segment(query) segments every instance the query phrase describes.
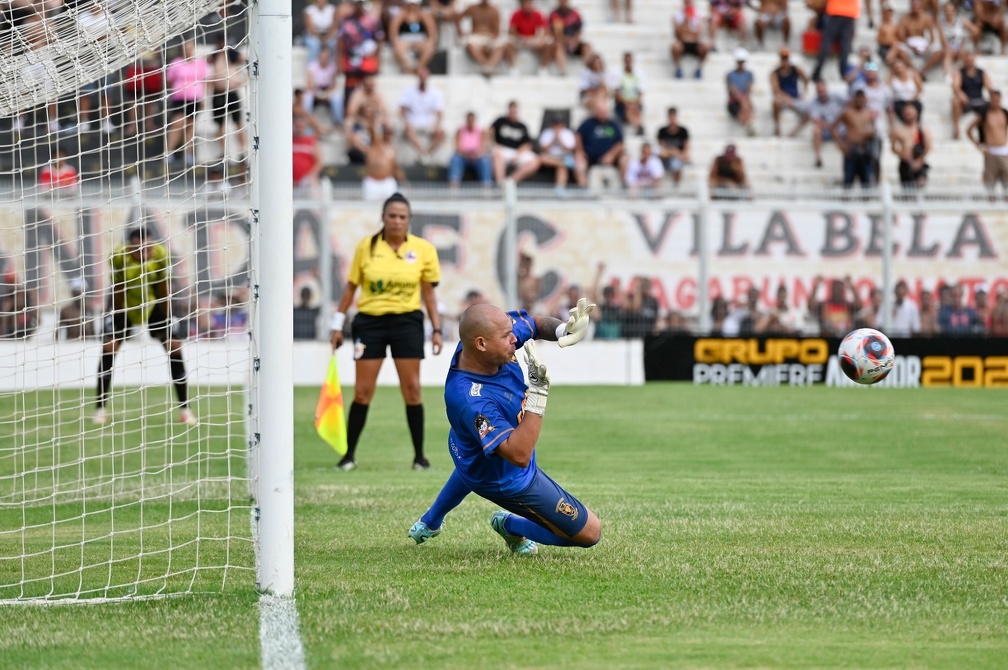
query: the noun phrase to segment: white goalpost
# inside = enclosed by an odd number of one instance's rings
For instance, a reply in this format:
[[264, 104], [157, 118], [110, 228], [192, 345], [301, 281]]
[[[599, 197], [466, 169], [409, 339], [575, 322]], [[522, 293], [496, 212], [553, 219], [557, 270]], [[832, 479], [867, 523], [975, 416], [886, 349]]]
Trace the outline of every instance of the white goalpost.
[[292, 326], [290, 5], [280, 0], [82, 0], [71, 9], [27, 11], [0, 27], [0, 603], [92, 602], [255, 588], [287, 596], [293, 591], [293, 391], [290, 378]]

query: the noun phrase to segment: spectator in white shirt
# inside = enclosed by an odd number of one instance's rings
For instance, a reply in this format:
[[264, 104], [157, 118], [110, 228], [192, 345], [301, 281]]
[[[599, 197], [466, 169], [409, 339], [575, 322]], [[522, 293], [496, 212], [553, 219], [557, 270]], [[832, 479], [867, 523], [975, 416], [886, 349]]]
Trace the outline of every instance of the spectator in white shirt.
[[307, 5], [303, 11], [304, 27], [303, 41], [306, 49], [309, 63], [318, 59], [322, 47], [326, 46], [333, 50], [336, 46], [336, 36], [338, 27], [337, 14], [337, 8], [327, 0], [316, 0], [311, 4]]
[[[896, 337], [909, 337], [919, 332], [921, 328], [920, 313], [917, 305], [908, 295], [908, 286], [904, 280], [899, 280], [894, 287], [894, 301], [892, 307], [892, 318], [888, 328], [889, 335]], [[875, 321], [881, 326], [885, 324], [881, 307]]]
[[307, 85], [304, 95], [304, 105], [309, 111], [313, 111], [316, 104], [327, 104], [329, 109], [332, 123], [341, 124], [343, 120], [344, 104], [342, 87], [338, 86], [337, 67], [331, 51], [328, 47], [323, 47], [320, 51], [317, 60], [308, 64], [307, 71]]
[[[566, 124], [564, 117], [559, 114], [554, 114], [550, 120], [550, 124], [542, 132], [539, 139], [541, 165], [555, 169], [555, 189], [558, 197], [564, 197], [566, 193], [566, 186], [569, 180], [570, 173], [575, 167], [574, 153], [576, 148], [576, 138], [574, 133]], [[579, 186], [584, 187], [582, 175], [575, 171]]]
[[632, 193], [636, 193], [640, 189], [652, 189], [658, 186], [662, 182], [665, 173], [663, 164], [660, 158], [653, 153], [650, 143], [645, 142], [641, 146], [639, 158], [628, 163], [624, 177], [625, 184]]
[[[433, 154], [445, 140], [445, 134], [442, 127], [442, 119], [444, 107], [444, 100], [440, 91], [428, 85], [429, 71], [421, 67], [417, 73], [417, 85], [404, 91], [399, 101], [400, 112], [404, 123], [403, 136], [416, 153], [418, 162], [424, 164], [430, 162]], [[426, 136], [426, 145], [421, 140], [421, 135]]]

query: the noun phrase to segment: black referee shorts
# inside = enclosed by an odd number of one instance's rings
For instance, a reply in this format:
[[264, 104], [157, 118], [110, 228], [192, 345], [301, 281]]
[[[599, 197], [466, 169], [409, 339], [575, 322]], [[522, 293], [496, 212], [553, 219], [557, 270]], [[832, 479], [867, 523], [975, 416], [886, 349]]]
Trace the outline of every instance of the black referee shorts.
[[417, 311], [401, 314], [373, 315], [358, 313], [352, 321], [351, 335], [354, 341], [354, 359], [384, 359], [389, 348], [393, 359], [424, 359], [424, 349], [423, 312]]
[[[115, 340], [122, 340], [130, 335], [133, 327], [129, 321], [124, 310], [106, 312], [103, 322], [102, 336], [106, 338], [110, 337]], [[170, 325], [167, 310], [162, 302], [158, 302], [154, 306], [148, 318], [147, 324], [148, 330], [153, 337], [164, 344], [171, 338]]]

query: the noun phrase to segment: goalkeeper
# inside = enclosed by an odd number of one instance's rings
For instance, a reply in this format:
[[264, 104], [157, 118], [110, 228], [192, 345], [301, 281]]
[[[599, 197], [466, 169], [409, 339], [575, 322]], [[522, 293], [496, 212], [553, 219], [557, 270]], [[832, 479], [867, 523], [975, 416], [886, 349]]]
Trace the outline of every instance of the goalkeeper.
[[106, 405], [111, 387], [114, 358], [134, 326], [146, 325], [151, 335], [160, 341], [169, 357], [171, 375], [180, 406], [179, 422], [190, 425], [197, 425], [197, 419], [188, 407], [188, 393], [185, 365], [182, 356], [180, 340], [173, 337], [171, 326], [171, 308], [169, 286], [170, 259], [167, 247], [151, 240], [145, 228], [139, 227], [130, 230], [126, 243], [115, 250], [110, 259], [112, 285], [108, 311], [103, 321], [102, 355], [98, 375], [94, 424], [103, 425], [109, 421]]
[[[433, 504], [408, 533], [419, 544], [438, 534], [445, 516], [472, 491], [504, 508], [491, 516], [490, 524], [515, 554], [535, 554], [538, 544], [589, 547], [600, 541], [601, 524], [597, 516], [536, 466], [536, 445], [542, 425], [550, 384], [545, 366], [537, 358], [533, 339], [557, 340], [561, 347], [577, 344], [586, 334], [593, 305], [581, 298], [567, 322], [552, 317], [528, 315], [524, 310], [507, 312], [488, 304], [473, 305], [460, 316], [460, 342], [451, 362], [445, 386], [445, 401], [450, 427], [448, 444], [455, 468]], [[528, 384], [515, 357], [515, 349], [524, 347], [528, 371]]]

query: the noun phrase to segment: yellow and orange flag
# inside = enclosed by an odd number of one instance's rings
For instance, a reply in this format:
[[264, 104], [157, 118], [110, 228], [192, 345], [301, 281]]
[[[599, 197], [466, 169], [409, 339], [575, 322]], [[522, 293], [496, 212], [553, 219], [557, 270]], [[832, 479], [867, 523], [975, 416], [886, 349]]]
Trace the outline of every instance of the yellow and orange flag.
[[336, 355], [332, 355], [325, 381], [322, 386], [315, 415], [315, 425], [318, 435], [340, 456], [345, 455], [348, 449], [346, 424], [342, 391], [339, 380], [338, 369]]

